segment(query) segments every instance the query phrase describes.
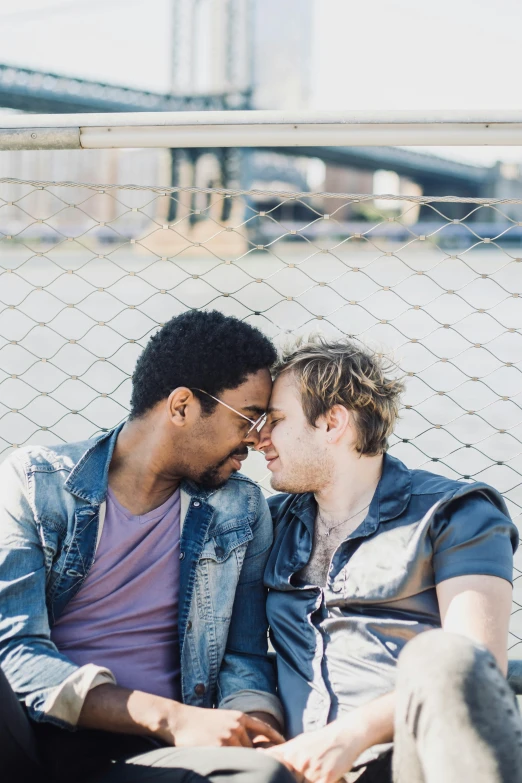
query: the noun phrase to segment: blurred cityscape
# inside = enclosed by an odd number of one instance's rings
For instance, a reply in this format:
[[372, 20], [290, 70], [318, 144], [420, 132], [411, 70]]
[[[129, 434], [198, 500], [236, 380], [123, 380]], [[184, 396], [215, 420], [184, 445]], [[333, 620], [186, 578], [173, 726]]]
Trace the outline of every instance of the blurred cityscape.
[[[0, 63], [0, 107], [16, 111], [46, 113], [255, 109], [306, 109], [310, 107], [313, 60], [314, 0], [177, 0], [171, 0], [170, 11], [171, 41], [170, 93], [164, 94], [110, 84], [104, 84]], [[217, 188], [266, 191], [248, 197], [255, 210], [279, 210], [278, 192], [386, 193], [401, 196], [455, 196], [463, 198], [514, 199], [522, 198], [522, 172], [520, 164], [500, 162], [493, 165], [476, 165], [409, 149], [377, 147], [339, 148], [285, 148], [257, 150], [114, 150], [18, 152], [0, 155], [0, 177], [18, 177], [26, 180], [149, 185], [204, 189]], [[398, 203], [377, 204], [339, 202], [335, 218], [345, 232], [375, 218], [380, 211], [398, 218], [403, 227], [437, 219], [434, 212], [419, 207], [401, 215]], [[522, 217], [521, 205], [505, 204], [502, 214], [477, 210], [467, 221], [477, 221], [480, 235], [493, 237]], [[297, 200], [275, 213], [291, 231], [306, 219]], [[444, 214], [449, 219], [462, 219], [469, 211], [467, 204], [446, 204]], [[156, 217], [172, 222], [180, 217], [172, 200], [167, 213]], [[13, 217], [7, 208], [0, 213], [0, 231]], [[395, 237], [401, 232], [399, 223], [381, 229]], [[300, 226], [300, 236], [316, 237], [316, 224], [307, 231]], [[256, 242], [272, 239], [269, 233], [251, 237]], [[199, 221], [191, 203], [191, 226]], [[463, 230], [456, 225], [453, 234], [457, 242]], [[324, 205], [318, 197], [316, 207], [324, 212]], [[109, 223], [113, 216], [108, 212], [104, 220]], [[517, 240], [520, 232], [509, 235]], [[101, 233], [110, 239], [110, 231]]]
[[[424, 467], [451, 476], [488, 481], [502, 491], [515, 519], [522, 510], [522, 409], [520, 315], [522, 260], [522, 173], [519, 163], [484, 157], [481, 164], [410, 148], [375, 147], [242, 149], [36, 151], [0, 153], [0, 459], [23, 443], [81, 439], [113, 426], [127, 416], [131, 376], [137, 355], [152, 333], [171, 316], [188, 308], [217, 308], [258, 325], [280, 345], [292, 334], [349, 335], [393, 356], [406, 382], [404, 404], [391, 449], [411, 467]], [[318, 63], [314, 45], [316, 0], [164, 0], [165, 25], [170, 25], [170, 89], [164, 92], [77, 77], [77, 72], [50, 73], [21, 61], [0, 63], [0, 111], [36, 113], [120, 112], [255, 109], [313, 110], [312, 85]], [[262, 461], [251, 455], [245, 469], [269, 490]], [[522, 635], [522, 612], [513, 620], [514, 644]], [[340, 90], [345, 78], [332, 73]], [[223, 188], [242, 193], [230, 198]]]

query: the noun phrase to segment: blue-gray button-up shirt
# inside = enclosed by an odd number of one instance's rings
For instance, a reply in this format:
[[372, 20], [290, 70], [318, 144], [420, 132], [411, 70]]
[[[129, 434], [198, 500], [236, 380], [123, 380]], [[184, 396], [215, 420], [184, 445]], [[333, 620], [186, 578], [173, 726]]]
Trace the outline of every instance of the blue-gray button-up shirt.
[[275, 524], [275, 543], [265, 571], [265, 583], [269, 587], [268, 614], [277, 661], [279, 694], [284, 704], [288, 736], [319, 728], [353, 709], [394, 689], [397, 659], [404, 645], [418, 633], [441, 626], [435, 586], [440, 582], [460, 575], [481, 574], [493, 575], [512, 581], [513, 553], [518, 545], [518, 534], [499, 492], [482, 483], [466, 484], [420, 470], [409, 470], [402, 462], [387, 454], [384, 458], [383, 473], [365, 520], [339, 547], [333, 557], [325, 589], [303, 583], [297, 575], [311, 557], [316, 508], [312, 493], [298, 495], [280, 494], [268, 499]]

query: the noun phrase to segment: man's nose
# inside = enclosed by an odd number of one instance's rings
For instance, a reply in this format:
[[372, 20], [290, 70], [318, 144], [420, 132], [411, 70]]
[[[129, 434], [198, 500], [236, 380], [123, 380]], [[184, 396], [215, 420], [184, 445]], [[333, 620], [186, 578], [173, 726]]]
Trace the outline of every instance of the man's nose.
[[270, 432], [269, 427], [267, 422], [258, 433], [258, 440], [255, 449], [261, 452], [270, 447], [271, 443]]
[[254, 428], [245, 436], [244, 441], [250, 448], [258, 449], [258, 446], [260, 438], [260, 432], [255, 428]]

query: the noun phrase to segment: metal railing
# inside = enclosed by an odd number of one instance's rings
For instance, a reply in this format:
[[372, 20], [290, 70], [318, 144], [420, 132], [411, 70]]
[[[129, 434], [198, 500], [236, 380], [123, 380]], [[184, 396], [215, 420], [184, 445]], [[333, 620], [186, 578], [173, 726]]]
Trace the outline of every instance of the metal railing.
[[[118, 186], [0, 179], [0, 458], [24, 444], [82, 439], [115, 425], [127, 416], [132, 368], [148, 337], [170, 317], [189, 308], [216, 308], [256, 324], [279, 344], [298, 334], [348, 335], [394, 357], [406, 382], [405, 399], [390, 451], [408, 464], [466, 480], [484, 480], [501, 490], [516, 522], [522, 518], [522, 200], [436, 198]], [[522, 555], [517, 555], [510, 653], [519, 654], [522, 637]], [[262, 460], [252, 454], [245, 467], [269, 491]]]
[[251, 111], [247, 110], [221, 111], [145, 111], [138, 112], [75, 114], [8, 115], [0, 117], [0, 149], [94, 149], [146, 147], [172, 148], [301, 147], [448, 145], [522, 145], [522, 112], [454, 112], [449, 116], [441, 112], [414, 113], [410, 112], [323, 112]]

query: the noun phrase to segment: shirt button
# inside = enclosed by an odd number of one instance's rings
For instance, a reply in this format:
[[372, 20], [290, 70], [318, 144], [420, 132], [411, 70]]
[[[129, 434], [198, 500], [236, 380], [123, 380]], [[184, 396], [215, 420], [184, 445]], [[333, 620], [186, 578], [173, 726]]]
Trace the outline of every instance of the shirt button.
[[190, 631], [192, 627], [192, 625], [191, 621], [188, 621], [186, 628], [187, 631]]
[[204, 695], [205, 691], [205, 685], [202, 683], [200, 683], [195, 686], [194, 691], [197, 696], [201, 696]]
[[336, 583], [332, 584], [330, 588], [332, 592], [337, 593], [341, 592], [342, 588], [342, 585], [340, 584], [334, 584]]
[[193, 502], [193, 507], [197, 507], [196, 508], [200, 506], [201, 505], [200, 501], [196, 500], [194, 501]]
[[179, 560], [183, 560], [185, 557], [185, 552], [180, 552], [179, 556]]

